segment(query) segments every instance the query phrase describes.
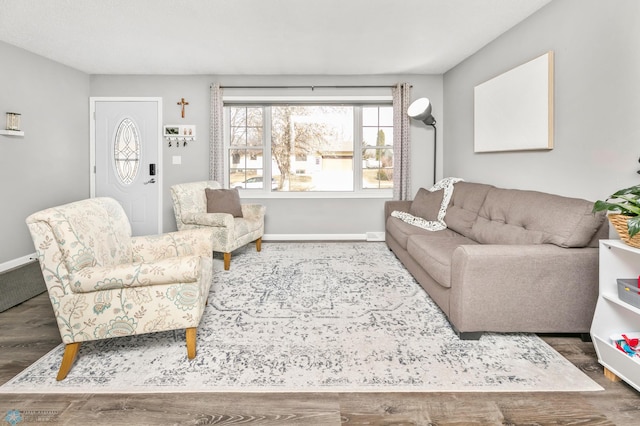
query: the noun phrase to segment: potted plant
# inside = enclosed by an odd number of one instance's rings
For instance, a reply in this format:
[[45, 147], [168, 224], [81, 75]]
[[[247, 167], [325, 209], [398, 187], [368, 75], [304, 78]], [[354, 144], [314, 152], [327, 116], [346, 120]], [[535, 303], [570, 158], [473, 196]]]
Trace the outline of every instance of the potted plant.
[[592, 212], [609, 211], [608, 218], [620, 236], [623, 241], [629, 245], [640, 248], [640, 234], [637, 238], [633, 238], [640, 232], [640, 185], [636, 185], [625, 189], [620, 190], [611, 195], [604, 201], [599, 200], [595, 202]]

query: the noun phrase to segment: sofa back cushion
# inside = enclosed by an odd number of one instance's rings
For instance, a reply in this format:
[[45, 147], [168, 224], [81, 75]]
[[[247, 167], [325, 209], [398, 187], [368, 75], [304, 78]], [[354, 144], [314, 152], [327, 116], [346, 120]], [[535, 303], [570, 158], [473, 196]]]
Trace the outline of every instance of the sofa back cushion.
[[561, 247], [586, 247], [603, 222], [605, 214], [592, 214], [593, 203], [586, 200], [533, 191], [495, 188], [491, 188], [487, 194], [472, 230], [471, 237], [480, 243], [487, 244], [554, 244]]
[[472, 228], [477, 218], [486, 196], [488, 192], [493, 186], [485, 184], [474, 183], [461, 181], [454, 184], [454, 191], [448, 206], [444, 220], [448, 228], [467, 237], [472, 237]]

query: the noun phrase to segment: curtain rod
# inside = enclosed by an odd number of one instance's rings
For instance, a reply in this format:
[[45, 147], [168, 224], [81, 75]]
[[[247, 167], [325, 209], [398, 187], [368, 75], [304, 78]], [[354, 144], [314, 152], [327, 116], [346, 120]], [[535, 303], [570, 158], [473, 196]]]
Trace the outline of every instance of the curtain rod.
[[236, 85], [222, 86], [221, 84], [220, 88], [223, 89], [227, 88], [230, 89], [292, 89], [290, 88], [298, 89], [302, 89], [306, 88], [308, 89], [315, 90], [316, 88], [321, 89], [331, 88], [335, 89], [352, 88], [361, 88], [365, 89], [370, 88], [395, 88], [396, 85], [332, 85], [307, 85], [285, 86], [258, 86], [234, 86]]

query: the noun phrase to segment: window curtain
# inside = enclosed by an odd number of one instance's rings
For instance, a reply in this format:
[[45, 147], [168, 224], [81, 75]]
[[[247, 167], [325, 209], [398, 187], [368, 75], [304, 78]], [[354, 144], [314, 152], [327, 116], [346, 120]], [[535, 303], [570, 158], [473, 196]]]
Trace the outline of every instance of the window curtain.
[[211, 111], [210, 128], [209, 179], [216, 181], [224, 186], [224, 170], [223, 135], [223, 91], [219, 83], [211, 85], [210, 90]]
[[411, 94], [411, 85], [408, 83], [399, 83], [396, 87], [392, 89], [393, 99], [394, 135], [393, 145], [394, 149], [393, 197], [394, 200], [408, 200], [412, 195], [411, 191], [410, 172], [410, 122], [407, 111]]

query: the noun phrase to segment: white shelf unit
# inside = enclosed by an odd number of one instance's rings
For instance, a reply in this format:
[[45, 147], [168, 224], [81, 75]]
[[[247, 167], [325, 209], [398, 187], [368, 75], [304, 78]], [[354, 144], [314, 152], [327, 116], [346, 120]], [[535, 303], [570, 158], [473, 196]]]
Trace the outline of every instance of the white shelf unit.
[[615, 380], [611, 373], [640, 391], [640, 358], [631, 357], [616, 348], [611, 339], [613, 335], [640, 331], [640, 309], [633, 306], [623, 301], [618, 297], [617, 278], [634, 278], [640, 276], [640, 250], [629, 246], [620, 240], [601, 240], [599, 254], [599, 296], [591, 328], [591, 335], [598, 358], [599, 363], [605, 367], [605, 375], [610, 379]]
[[11, 136], [20, 136], [20, 137], [24, 136], [24, 131], [22, 131], [8, 130], [0, 129], [0, 135]]

